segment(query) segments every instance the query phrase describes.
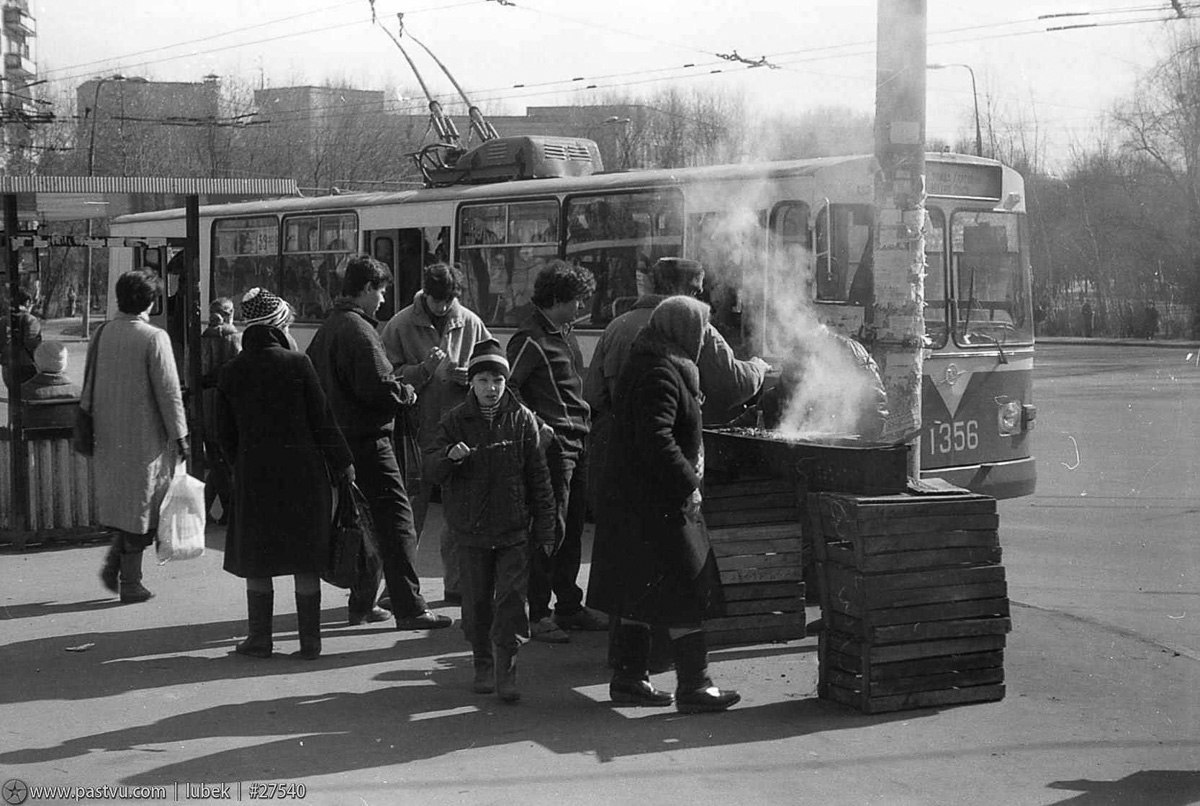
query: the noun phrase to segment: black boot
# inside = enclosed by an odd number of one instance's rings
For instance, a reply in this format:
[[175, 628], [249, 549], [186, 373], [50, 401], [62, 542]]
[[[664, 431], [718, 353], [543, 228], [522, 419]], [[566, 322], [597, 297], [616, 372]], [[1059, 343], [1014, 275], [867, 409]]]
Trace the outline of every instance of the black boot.
[[615, 704], [659, 707], [672, 705], [673, 698], [670, 693], [654, 689], [650, 681], [648, 668], [651, 645], [651, 629], [643, 625], [622, 623], [619, 628], [617, 640], [619, 655], [617, 666], [610, 681], [610, 699]]
[[247, 591], [248, 638], [235, 646], [235, 653], [258, 658], [268, 658], [272, 656], [273, 614], [273, 592]]
[[499, 697], [503, 702], [512, 704], [520, 700], [520, 693], [517, 687], [516, 650], [498, 646], [494, 648], [496, 688]]
[[479, 694], [490, 694], [496, 690], [495, 665], [492, 645], [488, 642], [473, 648], [473, 656], [474, 676], [472, 690]]
[[142, 574], [142, 560], [143, 548], [132, 551], [125, 550], [120, 554], [119, 595], [121, 603], [141, 603], [151, 598], [155, 595], [141, 584]]
[[118, 534], [113, 537], [104, 559], [100, 573], [100, 578], [105, 588], [114, 593], [119, 591], [119, 575], [123, 543], [123, 537]]
[[707, 666], [707, 650], [705, 634], [701, 629], [673, 640], [678, 685], [675, 696], [676, 711], [684, 713], [723, 711], [740, 701], [740, 696], [736, 691], [722, 690], [715, 686], [708, 675]]
[[321, 655], [322, 647], [320, 628], [321, 608], [321, 598], [319, 590], [313, 594], [306, 594], [296, 593], [295, 597], [298, 619], [298, 630], [300, 649], [294, 656], [307, 660], [315, 660]]

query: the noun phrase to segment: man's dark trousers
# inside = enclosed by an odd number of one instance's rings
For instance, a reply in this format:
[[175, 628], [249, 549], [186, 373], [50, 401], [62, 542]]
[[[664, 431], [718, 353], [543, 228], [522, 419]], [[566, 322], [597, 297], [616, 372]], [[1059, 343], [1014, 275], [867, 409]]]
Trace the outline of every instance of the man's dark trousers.
[[582, 558], [582, 534], [585, 524], [587, 488], [586, 459], [580, 442], [556, 436], [546, 450], [546, 458], [556, 503], [557, 529], [561, 536], [558, 548], [551, 558], [540, 551], [533, 552], [529, 583], [529, 606], [531, 623], [551, 615], [550, 601], [552, 593], [556, 600], [555, 612], [562, 616], [576, 612], [582, 608], [583, 592], [577, 582]]
[[[420, 579], [416, 568], [418, 540], [412, 510], [390, 436], [349, 441], [349, 446], [353, 455], [356, 483], [370, 504], [377, 546], [381, 557], [383, 574], [391, 598], [393, 612], [398, 620], [418, 616], [427, 610], [427, 604], [420, 592]], [[367, 612], [374, 605], [373, 601], [363, 602], [351, 601], [350, 612]]]

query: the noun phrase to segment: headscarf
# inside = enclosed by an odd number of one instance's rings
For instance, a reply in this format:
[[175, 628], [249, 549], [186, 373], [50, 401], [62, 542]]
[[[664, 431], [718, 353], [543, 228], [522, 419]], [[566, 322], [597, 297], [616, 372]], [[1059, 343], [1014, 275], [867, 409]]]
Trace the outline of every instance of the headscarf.
[[698, 360], [710, 316], [710, 310], [708, 305], [690, 296], [679, 295], [666, 298], [654, 309], [645, 328], [673, 345], [694, 362]]

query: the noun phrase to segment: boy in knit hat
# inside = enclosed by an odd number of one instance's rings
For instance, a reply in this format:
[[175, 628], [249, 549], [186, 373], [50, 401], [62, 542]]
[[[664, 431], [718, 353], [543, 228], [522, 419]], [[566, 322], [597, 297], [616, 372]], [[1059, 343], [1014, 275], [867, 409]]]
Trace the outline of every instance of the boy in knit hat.
[[425, 452], [426, 474], [442, 487], [445, 520], [460, 549], [459, 564], [462, 586], [462, 627], [473, 648], [475, 693], [496, 693], [508, 704], [518, 700], [515, 659], [519, 646], [530, 638], [527, 598], [531, 544], [549, 556], [555, 544], [555, 503], [545, 458], [539, 447], [539, 426], [534, 415], [506, 389], [510, 366], [498, 341], [489, 339], [476, 344], [468, 364], [469, 391], [464, 402], [447, 412], [440, 420], [434, 442]]

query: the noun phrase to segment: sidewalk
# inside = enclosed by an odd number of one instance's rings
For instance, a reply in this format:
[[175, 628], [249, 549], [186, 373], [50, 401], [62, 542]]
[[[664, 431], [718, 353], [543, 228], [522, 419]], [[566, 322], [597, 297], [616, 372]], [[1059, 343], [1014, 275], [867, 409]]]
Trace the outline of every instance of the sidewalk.
[[[18, 779], [32, 786], [164, 786], [167, 802], [185, 801], [183, 783], [234, 784], [231, 793], [249, 801], [251, 782], [303, 784], [306, 804], [725, 804], [1185, 804], [1200, 801], [1199, 664], [1130, 636], [1015, 603], [1006, 656], [1007, 697], [998, 703], [870, 716], [816, 699], [816, 639], [718, 650], [711, 656], [713, 679], [743, 692], [744, 701], [726, 714], [681, 716], [668, 709], [612, 709], [607, 703], [606, 634], [573, 632], [569, 645], [530, 644], [520, 652], [522, 703], [512, 707], [470, 692], [470, 653], [459, 629], [398, 633], [384, 625], [345, 628], [345, 592], [324, 586], [324, 656], [311, 664], [287, 657], [296, 647], [292, 582], [276, 582], [276, 657], [264, 662], [229, 654], [245, 632], [243, 583], [221, 570], [223, 531], [213, 527], [204, 558], [158, 567], [147, 561], [146, 583], [158, 596], [144, 605], [121, 606], [98, 583], [103, 545], [1, 555], [0, 666], [4, 671], [0, 781]], [[426, 593], [438, 611], [458, 617], [441, 599], [437, 545], [425, 540], [418, 563]], [[659, 675], [658, 685], [673, 685], [672, 675]]]

